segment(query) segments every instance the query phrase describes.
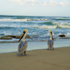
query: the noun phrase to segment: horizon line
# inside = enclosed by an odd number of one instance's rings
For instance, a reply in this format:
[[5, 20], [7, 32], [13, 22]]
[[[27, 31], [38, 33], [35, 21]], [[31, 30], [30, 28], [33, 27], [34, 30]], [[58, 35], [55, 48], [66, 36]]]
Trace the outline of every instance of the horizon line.
[[[39, 16], [41, 15], [0, 15], [1, 16]], [[64, 16], [52, 16], [54, 17], [64, 17]], [[48, 15], [50, 16], [44, 16], [47, 17], [51, 16], [53, 15]], [[66, 17], [70, 17], [70, 16], [65, 16]], [[44, 17], [42, 14], [41, 16]]]

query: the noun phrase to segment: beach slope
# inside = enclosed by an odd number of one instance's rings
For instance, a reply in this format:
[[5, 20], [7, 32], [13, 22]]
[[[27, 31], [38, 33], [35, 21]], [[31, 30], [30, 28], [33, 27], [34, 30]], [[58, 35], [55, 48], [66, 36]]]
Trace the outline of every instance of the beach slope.
[[66, 47], [64, 48], [57, 48], [54, 50], [45, 50], [47, 49], [39, 50], [27, 51], [27, 55], [26, 56], [22, 56], [20, 57], [16, 56], [16, 52], [12, 53], [4, 53], [0, 54], [0, 70], [70, 70], [70, 47]]

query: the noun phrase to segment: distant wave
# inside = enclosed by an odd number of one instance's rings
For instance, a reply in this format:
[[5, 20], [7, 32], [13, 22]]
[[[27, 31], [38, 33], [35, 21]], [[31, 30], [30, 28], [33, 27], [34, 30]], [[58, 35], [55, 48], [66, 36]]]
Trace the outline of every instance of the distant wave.
[[6, 18], [4, 19], [0, 19], [0, 21], [16, 21], [14, 22], [21, 21], [47, 21], [49, 19], [10, 19]]
[[34, 23], [32, 22], [32, 25], [31, 22], [30, 23], [28, 22], [24, 23], [26, 22], [22, 23], [4, 23], [0, 24], [0, 29], [3, 29], [3, 26], [5, 29], [5, 27], [9, 28], [12, 27], [16, 27], [14, 28], [18, 27], [22, 27], [31, 28], [35, 28], [46, 29], [50, 29], [63, 28], [70, 28], [70, 23], [65, 22], [67, 23], [63, 23], [57, 22], [47, 21], [49, 19], [9, 19], [5, 18], [7, 19], [0, 19], [0, 21], [40, 21], [44, 21], [46, 22], [40, 22]]
[[40, 22], [40, 24], [51, 25], [55, 24], [56, 23], [45, 21], [47, 22]]
[[63, 28], [70, 28], [70, 23], [58, 23], [48, 24], [50, 25], [46, 24], [44, 24], [38, 25], [40, 24], [36, 24], [32, 25], [34, 24], [30, 25], [29, 25], [25, 23], [26, 24], [8, 24], [10, 25], [6, 24], [0, 24], [0, 29], [6, 28], [7, 26], [7, 28], [14, 27], [22, 27], [31, 28], [35, 28], [46, 29], [50, 29]]
[[70, 28], [70, 23], [60, 23], [59, 22], [58, 27], [63, 28]]
[[43, 25], [41, 26], [35, 25], [32, 27], [36, 28], [47, 29], [56, 29], [57, 27], [57, 25], [51, 26]]
[[52, 26], [44, 25], [39, 25], [41, 26], [37, 25], [1, 25], [0, 28], [4, 28], [2, 27], [6, 28], [7, 26], [7, 28], [12, 27], [22, 27], [31, 28], [35, 28], [48, 29], [56, 29], [57, 27], [57, 25]]
[[70, 20], [70, 18], [54, 18], [57, 20]]
[[66, 25], [59, 25], [60, 28], [70, 28], [70, 26]]

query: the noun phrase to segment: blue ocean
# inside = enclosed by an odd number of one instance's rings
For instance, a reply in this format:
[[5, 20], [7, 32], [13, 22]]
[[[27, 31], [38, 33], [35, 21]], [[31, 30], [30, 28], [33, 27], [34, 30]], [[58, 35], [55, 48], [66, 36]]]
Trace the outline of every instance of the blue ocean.
[[[58, 35], [63, 34], [65, 34], [66, 37], [70, 37], [70, 17], [66, 17], [56, 16], [12, 16], [4, 15], [0, 15], [0, 37], [7, 35], [17, 35], [15, 36], [21, 35], [24, 29], [28, 29], [28, 35], [32, 38], [30, 39], [26, 39], [29, 41], [46, 40], [50, 37], [49, 36], [48, 30], [52, 30], [53, 34], [53, 37], [59, 39]], [[10, 41], [15, 41], [19, 39], [13, 39]], [[0, 41], [4, 41], [2, 40], [0, 40]]]
[[[56, 39], [54, 43], [54, 48], [62, 47], [66, 47], [70, 46], [70, 17], [56, 16], [16, 16], [4, 15], [0, 15], [0, 37], [8, 35], [13, 35], [17, 36], [21, 35], [24, 29], [28, 29], [28, 33], [27, 35], [31, 37], [29, 39], [25, 39], [28, 41], [28, 46], [27, 50], [42, 49], [47, 48], [47, 44], [46, 40], [48, 40], [50, 38], [49, 33], [49, 32], [47, 31], [52, 30], [53, 34], [53, 37]], [[19, 43], [0, 43], [0, 53], [11, 52], [17, 51], [17, 48]], [[10, 40], [5, 40], [1, 39], [3, 40], [0, 39], [0, 42], [16, 41], [18, 41], [18, 39], [13, 38]], [[66, 38], [66, 39], [61, 38], [58, 36], [62, 34], [64, 34]]]

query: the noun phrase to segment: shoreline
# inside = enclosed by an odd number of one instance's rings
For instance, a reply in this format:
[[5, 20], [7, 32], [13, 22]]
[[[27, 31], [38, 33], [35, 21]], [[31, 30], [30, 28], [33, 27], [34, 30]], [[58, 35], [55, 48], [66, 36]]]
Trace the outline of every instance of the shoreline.
[[[0, 43], [0, 53], [5, 53], [12, 52], [16, 52], [19, 44], [21, 42], [17, 43], [19, 42], [15, 43]], [[47, 45], [47, 41], [36, 41], [32, 42], [28, 42], [28, 44], [27, 51], [36, 50], [43, 49], [47, 49], [48, 48]], [[68, 42], [70, 42], [69, 38], [68, 40], [56, 40], [54, 43], [54, 48], [69, 47], [70, 47], [70, 43]]]
[[55, 48], [55, 50], [48, 50], [44, 49], [38, 50], [27, 51], [27, 55], [26, 56], [22, 56], [20, 57], [16, 56], [16, 52], [8, 53], [6, 53], [0, 54], [0, 70], [20, 70], [18, 69], [24, 70], [22, 69], [29, 70], [70, 70], [70, 47], [65, 47], [61, 48]]
[[[70, 46], [66, 46], [68, 47], [65, 46], [63, 47], [58, 47], [54, 48], [54, 50], [47, 50], [49, 51], [53, 51], [56, 49], [65, 48], [69, 48]], [[36, 49], [30, 50], [26, 50], [27, 52], [32, 51], [44, 50], [46, 50], [48, 49], [46, 48], [42, 49]], [[0, 53], [0, 54], [11, 53], [17, 53], [17, 51], [13, 51], [11, 52], [6, 52]]]

